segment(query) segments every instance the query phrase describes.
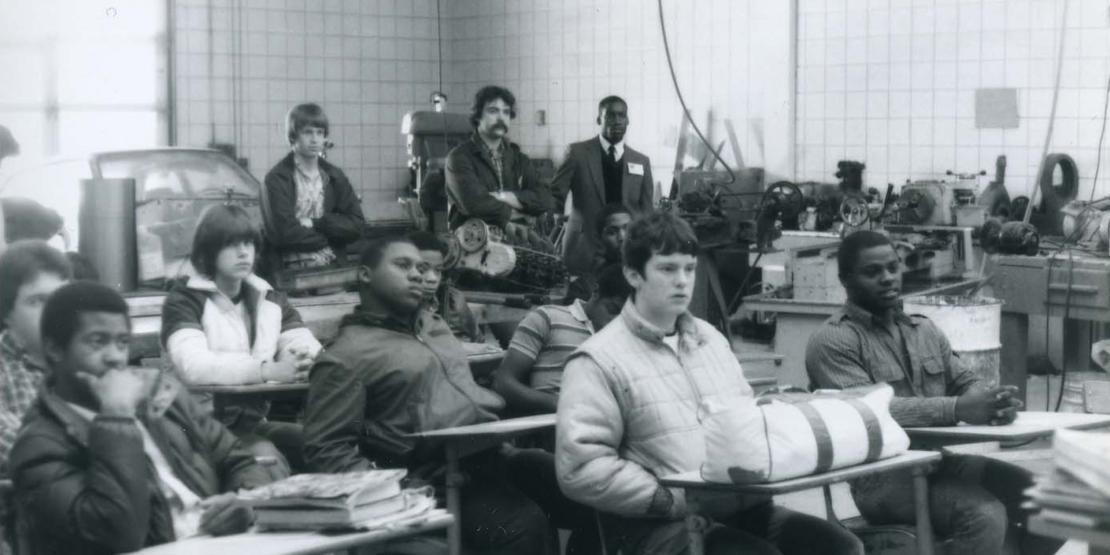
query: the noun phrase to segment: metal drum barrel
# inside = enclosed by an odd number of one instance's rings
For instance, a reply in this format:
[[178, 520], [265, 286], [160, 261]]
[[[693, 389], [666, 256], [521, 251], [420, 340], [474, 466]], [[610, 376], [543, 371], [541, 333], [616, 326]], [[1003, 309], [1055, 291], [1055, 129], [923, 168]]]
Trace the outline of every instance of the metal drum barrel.
[[985, 385], [992, 387], [1000, 383], [1000, 353], [1001, 301], [993, 298], [970, 298], [958, 296], [918, 296], [906, 298], [902, 306], [906, 314], [918, 314], [928, 317], [946, 336], [952, 348], [959, 356], [964, 366], [972, 370]]
[[122, 292], [132, 291], [136, 288], [137, 266], [135, 199], [135, 180], [130, 178], [120, 179], [81, 179], [81, 199], [79, 217], [79, 252], [90, 258], [101, 275], [101, 282]]

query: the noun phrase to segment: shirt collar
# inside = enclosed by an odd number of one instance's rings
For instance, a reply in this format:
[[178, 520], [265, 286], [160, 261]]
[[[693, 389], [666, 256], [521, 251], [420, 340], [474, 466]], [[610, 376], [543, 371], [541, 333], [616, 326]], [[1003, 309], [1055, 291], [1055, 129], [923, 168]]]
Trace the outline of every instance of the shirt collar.
[[614, 146], [616, 154], [617, 159], [622, 158], [624, 153], [624, 148], [623, 139], [619, 142], [615, 143], [611, 143], [599, 134], [598, 138], [599, 138], [602, 148], [603, 152], [608, 153], [609, 146]]
[[498, 157], [502, 156], [508, 147], [508, 138], [503, 136], [496, 150], [490, 149], [486, 142], [482, 138], [480, 134], [476, 130], [472, 136], [472, 140], [477, 144], [480, 149], [488, 154], [492, 157]]
[[[861, 323], [866, 323], [870, 325], [883, 325], [884, 323], [881, 319], [862, 307], [848, 300], [841, 310], [837, 321], [841, 321], [846, 318]], [[895, 309], [894, 316], [895, 322], [902, 323], [916, 327], [918, 323], [903, 312], [901, 304]]]
[[581, 299], [575, 299], [567, 308], [571, 315], [580, 322], [590, 325], [592, 325], [591, 321], [586, 313], [585, 304]]
[[9, 360], [18, 360], [26, 369], [46, 374], [46, 369], [37, 363], [29, 356], [27, 351], [19, 344], [9, 330], [4, 330], [0, 335], [0, 350], [4, 359]]

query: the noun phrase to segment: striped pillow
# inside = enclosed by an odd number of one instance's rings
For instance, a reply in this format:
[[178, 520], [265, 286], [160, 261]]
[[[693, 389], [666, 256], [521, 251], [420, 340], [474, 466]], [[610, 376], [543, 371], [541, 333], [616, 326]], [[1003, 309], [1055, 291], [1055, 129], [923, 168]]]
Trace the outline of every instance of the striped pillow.
[[903, 454], [909, 447], [909, 438], [888, 412], [893, 392], [888, 384], [831, 394], [810, 395], [786, 402], [777, 400], [758, 405], [755, 399], [745, 399], [725, 405], [709, 400], [702, 403], [701, 412], [706, 444], [706, 460], [701, 469], [702, 478], [712, 482], [735, 483], [755, 483], [770, 482], [819, 473]]

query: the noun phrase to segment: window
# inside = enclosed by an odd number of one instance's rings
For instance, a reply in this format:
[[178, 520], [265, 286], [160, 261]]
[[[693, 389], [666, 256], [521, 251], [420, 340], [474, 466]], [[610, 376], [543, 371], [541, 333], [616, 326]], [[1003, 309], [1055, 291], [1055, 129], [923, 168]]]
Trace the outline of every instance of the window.
[[[97, 150], [152, 147], [167, 144], [167, 93], [166, 2], [151, 0], [114, 0], [110, 4], [83, 0], [37, 0], [33, 2], [0, 2], [0, 68], [4, 68], [4, 86], [0, 87], [0, 124], [9, 128], [20, 145], [21, 155], [14, 160], [16, 167], [59, 155], [75, 155]], [[14, 170], [6, 160], [0, 170], [6, 173]]]

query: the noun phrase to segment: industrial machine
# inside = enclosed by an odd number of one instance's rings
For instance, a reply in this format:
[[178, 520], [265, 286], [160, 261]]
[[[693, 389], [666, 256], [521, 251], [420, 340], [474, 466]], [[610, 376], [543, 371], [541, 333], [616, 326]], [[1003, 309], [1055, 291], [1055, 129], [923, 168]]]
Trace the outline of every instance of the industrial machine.
[[466, 221], [448, 236], [449, 253], [445, 260], [445, 270], [458, 272], [457, 283], [461, 285], [473, 283], [481, 289], [506, 292], [545, 292], [565, 286], [567, 277], [566, 267], [559, 256], [529, 247], [510, 243], [500, 228], [490, 226], [481, 220], [474, 218]]
[[410, 184], [410, 198], [418, 199], [420, 210], [415, 212], [427, 219], [420, 227], [443, 233], [447, 228], [447, 214], [448, 206], [444, 174], [446, 156], [450, 150], [465, 140], [474, 130], [466, 114], [431, 111], [414, 111], [406, 114], [402, 120], [401, 133], [406, 136], [406, 148], [409, 158], [409, 167], [412, 180]]

